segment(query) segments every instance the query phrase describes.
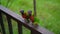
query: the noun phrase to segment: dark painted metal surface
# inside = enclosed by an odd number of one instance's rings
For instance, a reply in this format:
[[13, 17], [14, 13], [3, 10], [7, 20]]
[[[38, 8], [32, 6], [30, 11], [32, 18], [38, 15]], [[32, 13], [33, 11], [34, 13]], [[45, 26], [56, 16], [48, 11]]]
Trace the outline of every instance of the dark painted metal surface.
[[7, 20], [8, 24], [9, 32], [11, 34], [13, 34], [12, 26], [11, 19], [9, 15], [6, 15]]
[[5, 34], [6, 34], [4, 25], [2, 17], [2, 12], [1, 14], [2, 11], [0, 9], [0, 24], [2, 29], [2, 33]]
[[31, 30], [31, 34], [42, 34], [42, 33], [34, 31], [35, 30]]
[[19, 21], [17, 21], [18, 25], [18, 34], [22, 34], [22, 23]]
[[30, 30], [35, 31], [37, 33], [42, 34], [40, 33], [45, 34], [54, 34], [54, 33], [40, 26], [35, 27], [31, 24], [30, 23], [26, 23], [24, 19], [19, 15], [13, 12], [6, 8], [2, 6], [0, 6], [0, 8], [2, 12], [3, 13], [8, 15], [12, 17], [10, 18], [14, 18], [13, 19], [20, 22], [21, 23], [23, 23], [21, 24]]

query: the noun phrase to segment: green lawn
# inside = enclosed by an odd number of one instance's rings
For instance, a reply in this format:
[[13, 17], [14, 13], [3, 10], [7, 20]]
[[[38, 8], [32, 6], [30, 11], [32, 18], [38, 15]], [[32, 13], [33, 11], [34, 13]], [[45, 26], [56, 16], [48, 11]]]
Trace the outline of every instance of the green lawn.
[[[39, 23], [42, 26], [55, 33], [55, 34], [60, 34], [60, 0], [36, 0], [37, 1], [37, 16], [40, 19], [40, 23]], [[33, 11], [33, 0], [10, 0], [8, 1], [8, 0], [2, 0], [0, 1], [2, 6], [2, 5], [10, 9], [10, 10], [14, 11], [15, 13], [20, 14], [19, 12], [20, 9], [24, 9], [27, 12], [27, 10], [32, 10]], [[12, 23], [13, 24], [13, 28], [15, 29], [13, 31], [14, 31], [14, 34], [17, 34], [17, 26], [16, 26], [17, 24], [15, 23], [15, 21], [12, 21], [13, 23]], [[23, 29], [26, 29], [26, 30], [24, 30], [24, 34], [26, 33], [26, 34], [31, 33], [29, 32], [30, 31], [23, 27]], [[4, 25], [7, 26], [7, 23]], [[8, 29], [8, 27], [6, 27]], [[34, 12], [33, 13], [34, 13]], [[7, 31], [7, 30], [6, 30]], [[27, 30], [27, 31], [26, 30]], [[28, 32], [28, 33], [27, 33]]]

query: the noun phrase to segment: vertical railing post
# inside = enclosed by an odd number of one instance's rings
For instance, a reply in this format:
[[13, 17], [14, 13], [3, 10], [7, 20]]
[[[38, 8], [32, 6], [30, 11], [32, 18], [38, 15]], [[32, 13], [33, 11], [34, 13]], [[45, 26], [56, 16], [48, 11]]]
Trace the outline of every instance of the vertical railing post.
[[1, 10], [0, 11], [0, 24], [2, 29], [2, 33], [5, 34], [6, 34], [3, 22]]
[[11, 17], [8, 15], [6, 15], [7, 20], [9, 29], [9, 33], [12, 34], [13, 34], [12, 25], [11, 21]]
[[17, 21], [18, 25], [18, 34], [22, 34], [22, 23], [19, 21]]
[[34, 12], [34, 16], [36, 16], [36, 0], [33, 0]]

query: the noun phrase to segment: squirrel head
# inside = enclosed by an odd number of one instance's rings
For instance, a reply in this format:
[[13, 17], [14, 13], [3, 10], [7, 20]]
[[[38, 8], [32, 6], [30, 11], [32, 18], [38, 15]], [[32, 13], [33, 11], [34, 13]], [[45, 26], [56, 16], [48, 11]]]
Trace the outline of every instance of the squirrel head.
[[31, 15], [32, 15], [32, 11], [30, 10], [28, 10], [28, 14]]
[[20, 10], [20, 13], [23, 14], [24, 14], [24, 10]]

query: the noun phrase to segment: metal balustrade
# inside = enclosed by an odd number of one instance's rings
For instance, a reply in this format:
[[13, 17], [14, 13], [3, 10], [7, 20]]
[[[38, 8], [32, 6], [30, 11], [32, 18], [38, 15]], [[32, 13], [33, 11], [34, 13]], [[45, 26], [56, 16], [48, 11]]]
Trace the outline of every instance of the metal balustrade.
[[22, 34], [22, 25], [30, 30], [32, 32], [29, 34], [55, 34], [53, 32], [49, 31], [46, 29], [40, 26], [35, 27], [31, 24], [30, 23], [26, 23], [24, 19], [19, 15], [15, 13], [14, 12], [9, 10], [9, 9], [6, 8], [1, 5], [0, 6], [0, 24], [2, 29], [2, 33], [5, 34], [6, 34], [4, 26], [2, 17], [2, 13], [3, 13], [7, 16], [6, 17], [8, 23], [9, 33], [12, 34], [13, 34], [12, 28], [11, 19], [13, 19], [17, 22], [18, 26], [18, 34]]

